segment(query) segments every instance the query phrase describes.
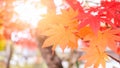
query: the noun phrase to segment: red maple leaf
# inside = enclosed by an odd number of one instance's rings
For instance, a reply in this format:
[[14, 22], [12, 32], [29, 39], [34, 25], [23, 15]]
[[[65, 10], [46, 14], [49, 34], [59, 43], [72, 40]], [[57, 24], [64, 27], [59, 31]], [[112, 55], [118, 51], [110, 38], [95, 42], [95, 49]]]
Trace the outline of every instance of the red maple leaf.
[[98, 16], [88, 15], [84, 20], [83, 19], [79, 25], [79, 29], [84, 27], [85, 26], [89, 24], [89, 25], [96, 34], [100, 27], [100, 22], [101, 20]]
[[101, 1], [101, 7], [104, 7], [104, 9], [100, 12], [99, 13], [105, 16], [106, 16], [106, 18], [108, 21], [109, 23], [112, 19], [115, 20], [111, 23], [114, 23], [115, 26], [120, 26], [120, 2], [118, 1], [113, 0], [111, 1]]
[[[88, 25], [91, 27], [95, 34], [97, 34], [97, 33], [101, 26], [101, 23], [105, 23], [111, 25], [111, 27], [115, 28], [116, 26], [111, 22], [111, 18], [107, 17], [109, 18], [106, 17], [108, 16], [103, 13], [105, 12], [108, 10], [105, 11], [104, 8], [103, 10], [101, 6], [97, 6], [97, 7], [92, 8], [94, 7], [90, 7], [87, 11], [89, 12], [85, 13], [80, 13], [78, 17], [80, 21], [79, 28], [79, 29], [84, 27]], [[107, 26], [106, 25], [106, 27], [107, 27]]]
[[83, 9], [83, 7], [82, 7], [80, 2], [76, 0], [66, 0], [66, 1], [74, 10], [78, 10], [80, 12], [84, 12]]

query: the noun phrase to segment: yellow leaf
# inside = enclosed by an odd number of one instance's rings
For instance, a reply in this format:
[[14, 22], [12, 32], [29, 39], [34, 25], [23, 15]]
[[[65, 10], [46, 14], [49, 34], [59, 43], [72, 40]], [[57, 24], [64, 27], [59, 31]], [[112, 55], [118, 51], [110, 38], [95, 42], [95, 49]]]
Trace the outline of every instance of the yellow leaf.
[[4, 50], [6, 45], [6, 41], [4, 37], [0, 35], [0, 51]]

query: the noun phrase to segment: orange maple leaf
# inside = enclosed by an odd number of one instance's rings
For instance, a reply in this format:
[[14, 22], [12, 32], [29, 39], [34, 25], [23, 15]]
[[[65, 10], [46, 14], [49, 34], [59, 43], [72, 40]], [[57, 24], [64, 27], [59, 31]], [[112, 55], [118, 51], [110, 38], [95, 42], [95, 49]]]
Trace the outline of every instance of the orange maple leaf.
[[93, 68], [98, 68], [100, 64], [101, 64], [103, 68], [105, 68], [106, 64], [105, 66], [106, 60], [108, 60], [108, 58], [107, 54], [103, 51], [102, 51], [96, 46], [91, 46], [89, 47], [81, 49], [86, 52], [85, 53], [82, 57], [81, 56], [79, 60], [86, 60], [85, 67], [85, 68], [89, 67], [93, 65]]
[[63, 27], [65, 26], [59, 25], [57, 26], [53, 26], [53, 29], [50, 29], [42, 33], [42, 35], [48, 36], [48, 37], [45, 41], [42, 47], [46, 47], [53, 46], [52, 50], [54, 50], [57, 45], [59, 45], [63, 50], [67, 47], [68, 47], [72, 49], [74, 49], [78, 47], [77, 44], [77, 38], [72, 30], [68, 28]]
[[44, 16], [43, 20], [40, 21], [38, 28], [41, 33], [39, 34], [41, 35], [48, 36], [48, 39], [46, 39], [43, 45], [43, 47], [46, 47], [54, 45], [53, 46], [53, 51], [57, 45], [61, 45], [59, 46], [63, 49], [67, 47], [67, 46], [71, 48], [72, 49], [78, 48], [77, 47], [77, 38], [75, 34], [75, 32], [77, 32], [78, 19], [74, 17], [78, 16], [77, 15], [77, 12], [72, 9], [65, 9], [60, 11], [62, 12], [62, 13], [58, 15], [54, 14], [56, 13], [50, 13], [52, 14], [48, 13], [48, 14]]
[[89, 34], [94, 34], [91, 28], [89, 27], [84, 27], [80, 29], [79, 30], [76, 34], [78, 35], [76, 36], [78, 36], [82, 39], [88, 35], [88, 34], [91, 35]]
[[[56, 26], [60, 24], [61, 24], [66, 27], [72, 28], [77, 28], [78, 24], [78, 19], [76, 18], [78, 14], [78, 12], [73, 10], [72, 8], [68, 9], [69, 10], [65, 9], [61, 10], [61, 14], [57, 14], [54, 12], [47, 13], [46, 15], [43, 15], [43, 19], [41, 20], [40, 21], [38, 25], [38, 30], [41, 32], [43, 32], [53, 27], [52, 26], [52, 25], [56, 25]], [[76, 27], [74, 27], [74, 26], [75, 26]]]
[[[65, 26], [69, 26], [67, 25], [72, 26], [76, 24], [78, 25], [79, 23], [78, 24], [78, 17], [77, 19], [78, 13], [78, 11], [75, 11], [71, 8], [67, 9], [66, 10], [64, 9], [61, 10], [62, 15], [61, 13], [58, 18], [58, 23], [60, 23], [64, 25]], [[76, 20], [77, 22], [75, 22]]]
[[97, 46], [101, 49], [100, 50], [104, 51], [106, 48], [107, 47], [108, 47], [112, 50], [117, 53], [119, 45], [118, 47], [117, 42], [120, 41], [120, 36], [116, 35], [120, 33], [120, 29], [106, 29], [108, 30], [100, 31], [99, 31], [97, 36], [93, 34], [88, 34], [85, 38], [84, 36], [84, 40], [86, 40], [90, 41], [90, 46]]
[[52, 25], [56, 25], [56, 24], [58, 21], [58, 15], [55, 14], [57, 13], [52, 12], [51, 13], [47, 13], [47, 14], [42, 16], [43, 18], [43, 19], [39, 21], [41, 22], [39, 22], [37, 27], [37, 31], [40, 32], [40, 33], [45, 31], [53, 27], [52, 26]]

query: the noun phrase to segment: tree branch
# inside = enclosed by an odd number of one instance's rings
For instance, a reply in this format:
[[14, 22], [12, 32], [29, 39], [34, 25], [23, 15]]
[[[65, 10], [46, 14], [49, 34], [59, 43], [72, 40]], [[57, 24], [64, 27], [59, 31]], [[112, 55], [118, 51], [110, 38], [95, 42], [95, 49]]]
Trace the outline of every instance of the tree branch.
[[11, 41], [9, 41], [8, 44], [9, 45], [8, 50], [8, 60], [7, 61], [6, 68], [10, 68], [10, 63], [13, 53], [13, 47]]

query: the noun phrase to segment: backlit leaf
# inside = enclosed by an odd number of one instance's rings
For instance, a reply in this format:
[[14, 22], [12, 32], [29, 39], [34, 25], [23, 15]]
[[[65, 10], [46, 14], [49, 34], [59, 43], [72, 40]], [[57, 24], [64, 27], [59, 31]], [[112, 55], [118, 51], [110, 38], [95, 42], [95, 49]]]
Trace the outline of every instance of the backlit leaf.
[[77, 37], [75, 36], [73, 31], [68, 28], [63, 27], [65, 26], [60, 25], [58, 26], [54, 26], [53, 29], [51, 29], [42, 33], [44, 35], [48, 36], [48, 37], [45, 41], [43, 45], [43, 47], [46, 47], [53, 46], [53, 51], [54, 49], [58, 44], [63, 50], [67, 47], [68, 47], [72, 49], [78, 48], [77, 47]]
[[74, 17], [78, 16], [77, 15], [77, 12], [70, 8], [71, 9], [65, 9], [61, 10], [62, 14], [57, 15], [54, 13], [49, 14], [45, 15], [46, 16], [42, 19], [44, 20], [41, 20], [38, 27], [41, 32], [40, 35], [48, 36], [48, 37], [45, 41], [43, 45], [43, 47], [53, 46], [53, 51], [57, 45], [60, 45], [61, 48], [64, 49], [67, 47], [71, 48], [72, 49], [78, 48], [77, 47], [77, 38], [75, 34], [76, 31], [77, 33], [78, 19]]
[[83, 48], [83, 51], [85, 51], [85, 53], [82, 57], [81, 56], [79, 60], [86, 60], [85, 67], [86, 68], [87, 68], [93, 65], [93, 68], [98, 68], [100, 65], [101, 63], [102, 67], [103, 68], [107, 67], [106, 66], [105, 62], [107, 62], [105, 61], [109, 59], [108, 58], [107, 54], [103, 51], [99, 50], [100, 49], [96, 46], [92, 47], [93, 46], [89, 46], [91, 47]]
[[117, 41], [120, 41], [120, 36], [116, 35], [120, 33], [120, 29], [109, 29], [105, 30], [101, 32], [102, 31], [98, 32], [98, 36], [94, 35], [95, 34], [90, 34], [85, 37], [85, 38], [83, 39], [88, 41], [89, 39], [90, 43], [90, 46], [97, 46], [101, 49], [99, 50], [105, 50], [106, 48], [107, 47], [108, 47], [113, 50], [113, 51], [117, 53], [118, 45], [117, 46]]

